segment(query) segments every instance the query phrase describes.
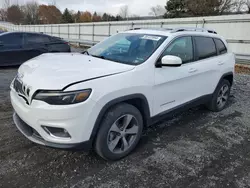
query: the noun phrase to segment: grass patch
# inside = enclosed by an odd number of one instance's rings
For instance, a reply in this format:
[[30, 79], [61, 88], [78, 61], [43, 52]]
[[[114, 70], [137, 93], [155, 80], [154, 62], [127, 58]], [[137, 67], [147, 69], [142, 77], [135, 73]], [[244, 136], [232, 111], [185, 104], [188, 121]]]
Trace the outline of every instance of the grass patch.
[[237, 73], [246, 74], [250, 74], [250, 65], [238, 64], [236, 64], [235, 67], [235, 72]]

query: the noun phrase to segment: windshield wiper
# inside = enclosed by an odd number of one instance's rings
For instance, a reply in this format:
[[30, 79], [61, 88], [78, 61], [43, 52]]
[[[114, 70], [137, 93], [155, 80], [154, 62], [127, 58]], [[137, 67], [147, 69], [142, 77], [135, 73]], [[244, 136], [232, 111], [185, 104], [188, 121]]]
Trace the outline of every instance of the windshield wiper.
[[88, 51], [86, 50], [82, 52], [81, 53], [81, 54], [85, 54], [90, 55]]
[[102, 55], [98, 56], [99, 55], [91, 55], [91, 56], [102, 59], [112, 61], [114, 62], [127, 64], [128, 63], [121, 62], [121, 61], [108, 58]]
[[109, 60], [103, 56], [93, 55], [91, 56], [102, 59], [106, 59]]

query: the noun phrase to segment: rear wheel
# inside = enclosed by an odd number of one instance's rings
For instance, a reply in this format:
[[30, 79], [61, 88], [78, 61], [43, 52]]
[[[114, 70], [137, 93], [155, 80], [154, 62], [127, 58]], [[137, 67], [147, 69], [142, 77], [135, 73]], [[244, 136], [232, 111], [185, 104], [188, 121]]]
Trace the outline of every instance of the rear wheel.
[[117, 105], [110, 109], [106, 114], [102, 122], [101, 121], [101, 126], [96, 138], [95, 147], [96, 152], [103, 158], [109, 160], [117, 160], [122, 158], [126, 156], [135, 148], [139, 141], [142, 133], [143, 127], [143, 122], [141, 114], [139, 110], [135, 107], [129, 104], [124, 103]]
[[229, 81], [224, 79], [219, 83], [219, 84], [216, 89], [213, 95], [212, 99], [207, 105], [208, 109], [212, 110], [210, 111], [218, 112], [224, 109], [228, 101], [230, 95], [231, 85]]

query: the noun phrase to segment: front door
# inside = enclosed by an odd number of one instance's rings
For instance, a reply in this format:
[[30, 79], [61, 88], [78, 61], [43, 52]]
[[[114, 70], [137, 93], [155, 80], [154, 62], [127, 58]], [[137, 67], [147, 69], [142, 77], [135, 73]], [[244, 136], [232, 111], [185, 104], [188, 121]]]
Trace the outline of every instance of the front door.
[[154, 91], [154, 115], [157, 115], [168, 110], [172, 109], [196, 98], [198, 91], [203, 89], [201, 84], [202, 76], [200, 73], [196, 63], [194, 61], [195, 58], [192, 37], [188, 36], [184, 36], [176, 39], [170, 44], [159, 59], [159, 62], [163, 56], [168, 55], [172, 55], [177, 56], [181, 58], [183, 63], [180, 67], [169, 67], [155, 68], [155, 83], [153, 91]]
[[2, 35], [0, 38], [0, 44], [1, 42], [0, 49], [0, 66], [9, 65], [15, 65], [20, 64], [24, 62], [24, 54], [22, 46], [23, 44], [23, 34], [21, 33], [8, 33], [10, 34]]

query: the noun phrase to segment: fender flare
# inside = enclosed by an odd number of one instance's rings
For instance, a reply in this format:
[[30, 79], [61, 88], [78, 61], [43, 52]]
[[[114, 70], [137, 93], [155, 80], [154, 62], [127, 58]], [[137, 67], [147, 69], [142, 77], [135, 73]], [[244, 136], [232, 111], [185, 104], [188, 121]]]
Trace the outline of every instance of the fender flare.
[[98, 115], [96, 120], [91, 134], [90, 139], [93, 145], [93, 141], [94, 141], [99, 129], [101, 125], [101, 122], [105, 114], [109, 108], [113, 106], [122, 102], [125, 102], [132, 99], [139, 99], [143, 101], [143, 112], [142, 116], [144, 116], [143, 119], [145, 120], [146, 126], [149, 124], [150, 116], [150, 110], [147, 98], [142, 94], [133, 94], [131, 95], [123, 96], [112, 100], [108, 102], [108, 103], [104, 105]]
[[[220, 83], [225, 77], [229, 76], [233, 76], [234, 78], [234, 73], [232, 72], [228, 72], [224, 74], [223, 74], [220, 79], [214, 90], [214, 93]], [[233, 82], [232, 83], [233, 85]]]

